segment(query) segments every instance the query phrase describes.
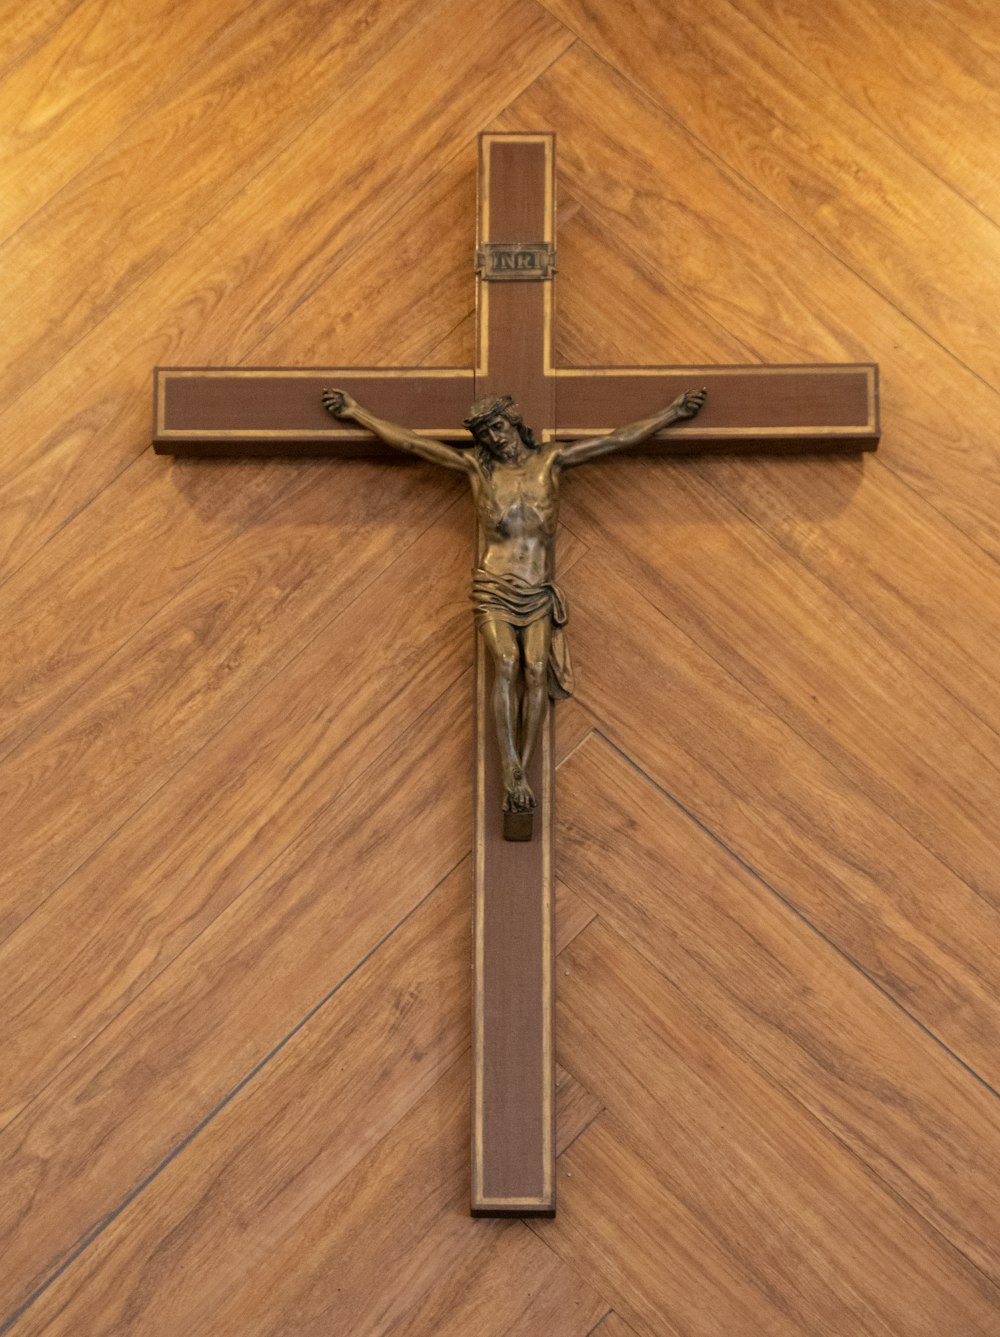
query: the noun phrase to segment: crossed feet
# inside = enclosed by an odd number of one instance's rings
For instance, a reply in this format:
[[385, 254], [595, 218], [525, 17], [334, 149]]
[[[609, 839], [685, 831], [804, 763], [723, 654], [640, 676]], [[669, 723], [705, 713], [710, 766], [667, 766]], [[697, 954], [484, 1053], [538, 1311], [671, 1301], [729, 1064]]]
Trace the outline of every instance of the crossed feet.
[[503, 808], [505, 812], [515, 813], [530, 812], [536, 808], [536, 799], [528, 783], [523, 768], [518, 765], [505, 770], [504, 778], [505, 794]]

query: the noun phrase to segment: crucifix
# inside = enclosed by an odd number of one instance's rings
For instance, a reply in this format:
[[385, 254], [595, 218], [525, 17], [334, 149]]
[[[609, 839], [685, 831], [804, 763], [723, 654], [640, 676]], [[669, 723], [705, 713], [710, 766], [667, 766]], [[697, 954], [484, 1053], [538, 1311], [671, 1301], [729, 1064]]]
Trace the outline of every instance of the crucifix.
[[552, 700], [573, 690], [563, 630], [568, 611], [554, 574], [557, 479], [563, 469], [620, 448], [662, 453], [873, 450], [879, 440], [877, 367], [870, 364], [804, 366], [557, 368], [552, 360], [555, 265], [555, 135], [487, 133], [480, 136], [477, 272], [477, 354], [475, 367], [378, 369], [156, 368], [154, 391], [154, 446], [158, 453], [207, 456], [377, 455], [400, 449], [468, 473], [479, 520], [472, 590], [475, 614], [474, 978], [471, 1211], [478, 1216], [554, 1215], [553, 878], [554, 745]]

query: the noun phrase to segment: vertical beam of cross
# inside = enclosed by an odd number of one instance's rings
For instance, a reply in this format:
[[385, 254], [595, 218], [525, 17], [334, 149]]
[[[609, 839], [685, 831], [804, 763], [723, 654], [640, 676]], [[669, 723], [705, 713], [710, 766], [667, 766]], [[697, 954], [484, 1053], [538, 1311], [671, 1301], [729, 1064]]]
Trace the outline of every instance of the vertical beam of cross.
[[[498, 746], [491, 719], [492, 667], [480, 637], [475, 637], [476, 747], [476, 846], [474, 940], [472, 1212], [477, 1215], [551, 1215], [555, 1209], [554, 1148], [553, 926], [554, 758], [553, 713], [549, 708], [528, 778], [539, 803], [532, 840], [505, 841], [499, 820], [503, 794]], [[555, 426], [555, 379], [548, 372], [554, 284], [542, 257], [554, 243], [554, 135], [487, 135], [480, 137], [480, 162], [476, 394], [514, 394], [526, 422], [541, 436], [550, 436]]]

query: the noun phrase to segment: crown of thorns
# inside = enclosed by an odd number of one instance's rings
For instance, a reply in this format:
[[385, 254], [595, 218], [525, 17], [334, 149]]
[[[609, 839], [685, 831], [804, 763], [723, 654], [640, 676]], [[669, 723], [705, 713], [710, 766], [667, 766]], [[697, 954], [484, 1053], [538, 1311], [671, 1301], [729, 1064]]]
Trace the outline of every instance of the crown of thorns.
[[498, 415], [502, 415], [515, 424], [520, 421], [520, 416], [517, 412], [515, 402], [511, 396], [489, 396], [476, 401], [471, 407], [470, 414], [464, 421], [464, 426], [474, 433], [478, 427], [483, 425]]

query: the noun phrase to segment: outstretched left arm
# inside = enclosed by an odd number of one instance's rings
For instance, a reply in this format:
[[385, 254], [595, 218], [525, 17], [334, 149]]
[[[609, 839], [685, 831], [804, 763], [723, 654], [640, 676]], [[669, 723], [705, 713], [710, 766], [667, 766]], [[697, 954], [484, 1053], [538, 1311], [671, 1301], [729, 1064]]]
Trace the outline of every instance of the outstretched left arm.
[[419, 434], [407, 428], [379, 418], [364, 408], [346, 391], [325, 389], [321, 397], [323, 405], [332, 416], [341, 419], [352, 420], [370, 431], [382, 441], [396, 449], [416, 455], [430, 462], [471, 474], [474, 469], [474, 458], [471, 453]]
[[660, 413], [618, 429], [610, 434], [583, 439], [557, 449], [556, 460], [561, 467], [572, 467], [613, 451], [640, 444], [676, 421], [692, 418], [702, 407], [708, 392], [704, 389], [680, 395]]

